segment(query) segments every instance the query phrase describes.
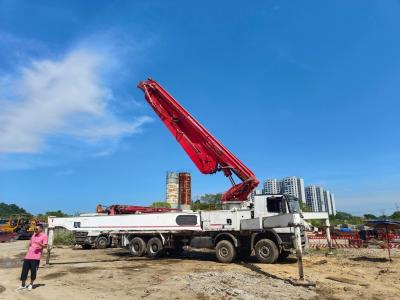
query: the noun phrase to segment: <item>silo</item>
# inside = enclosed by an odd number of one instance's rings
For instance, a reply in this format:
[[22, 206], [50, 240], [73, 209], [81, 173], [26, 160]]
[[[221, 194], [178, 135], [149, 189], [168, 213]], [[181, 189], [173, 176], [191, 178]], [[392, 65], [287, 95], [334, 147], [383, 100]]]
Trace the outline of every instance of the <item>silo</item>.
[[190, 206], [191, 202], [191, 174], [186, 172], [181, 172], [183, 173], [179, 173], [179, 200], [181, 205], [183, 205]]
[[166, 183], [166, 202], [172, 205], [170, 206], [173, 207], [177, 207], [178, 203], [179, 195], [179, 176], [177, 173], [171, 172], [167, 172]]

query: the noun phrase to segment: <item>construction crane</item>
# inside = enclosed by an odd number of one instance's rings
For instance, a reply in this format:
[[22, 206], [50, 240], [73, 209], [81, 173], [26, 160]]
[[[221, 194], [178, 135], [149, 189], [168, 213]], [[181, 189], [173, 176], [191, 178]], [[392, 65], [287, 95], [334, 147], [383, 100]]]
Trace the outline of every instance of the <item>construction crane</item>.
[[[159, 83], [151, 79], [139, 83], [138, 87], [143, 90], [147, 101], [196, 166], [202, 174], [212, 174], [221, 170], [232, 184], [231, 188], [222, 195], [222, 202], [234, 203], [246, 201], [251, 193], [257, 186], [259, 182], [253, 172], [247, 167], [226, 148], [165, 90]], [[243, 182], [236, 184], [232, 176], [234, 174]]]

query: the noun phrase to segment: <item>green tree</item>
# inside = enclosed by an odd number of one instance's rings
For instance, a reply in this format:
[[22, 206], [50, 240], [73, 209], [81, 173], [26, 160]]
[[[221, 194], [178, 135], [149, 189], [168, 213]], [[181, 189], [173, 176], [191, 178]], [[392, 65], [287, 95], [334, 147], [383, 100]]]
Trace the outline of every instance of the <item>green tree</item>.
[[8, 204], [1, 202], [0, 205], [0, 215], [2, 218], [6, 218], [13, 215], [18, 215], [22, 214], [27, 215], [32, 215], [24, 209], [20, 207], [15, 204]]
[[203, 203], [213, 204], [217, 204], [221, 202], [222, 196], [224, 194], [218, 193], [216, 194], [206, 194], [201, 196], [200, 198], [200, 202]]
[[378, 220], [387, 220], [388, 218], [388, 216], [384, 214], [382, 215], [377, 217]]
[[60, 210], [56, 210], [58, 211], [48, 211], [43, 214], [39, 214], [35, 217], [39, 220], [42, 221], [47, 222], [47, 218], [50, 216], [55, 217], [70, 217], [71, 215], [65, 213]]
[[377, 218], [378, 217], [372, 214], [364, 214], [364, 218], [368, 220], [376, 220]]
[[222, 209], [222, 205], [219, 203], [202, 203], [198, 200], [191, 204], [192, 211], [193, 210], [197, 211], [200, 210], [217, 210]]
[[390, 219], [398, 221], [400, 221], [400, 211], [395, 211], [390, 217]]
[[70, 215], [65, 213], [60, 210], [56, 210], [58, 211], [48, 211], [44, 214], [47, 216], [63, 217], [69, 217]]
[[302, 212], [309, 212], [311, 211], [309, 207], [308, 208], [307, 204], [300, 201], [300, 208]]
[[171, 208], [171, 205], [169, 203], [161, 201], [155, 201], [157, 202], [153, 202], [151, 205], [151, 207], [156, 208]]
[[223, 194], [219, 193], [215, 194], [206, 194], [201, 196], [199, 200], [197, 200], [194, 202], [192, 202], [191, 208], [194, 210], [217, 210], [222, 209], [221, 199]]

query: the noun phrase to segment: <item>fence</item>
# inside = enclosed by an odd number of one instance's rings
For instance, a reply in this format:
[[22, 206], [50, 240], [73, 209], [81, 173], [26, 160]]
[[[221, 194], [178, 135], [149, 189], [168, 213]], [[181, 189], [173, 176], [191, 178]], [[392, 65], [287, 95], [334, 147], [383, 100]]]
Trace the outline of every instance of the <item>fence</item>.
[[[387, 248], [386, 237], [382, 236], [378, 236], [378, 240], [369, 240], [365, 241], [360, 239], [358, 235], [343, 235], [339, 236], [332, 236], [331, 239], [333, 248], [362, 248], [366, 247], [371, 244], [375, 245], [381, 248]], [[315, 236], [313, 235], [309, 235], [308, 238], [310, 248], [328, 248], [328, 243], [325, 235], [319, 235]], [[389, 234], [389, 247], [392, 248], [400, 249], [400, 234]], [[374, 241], [375, 243], [371, 242]]]

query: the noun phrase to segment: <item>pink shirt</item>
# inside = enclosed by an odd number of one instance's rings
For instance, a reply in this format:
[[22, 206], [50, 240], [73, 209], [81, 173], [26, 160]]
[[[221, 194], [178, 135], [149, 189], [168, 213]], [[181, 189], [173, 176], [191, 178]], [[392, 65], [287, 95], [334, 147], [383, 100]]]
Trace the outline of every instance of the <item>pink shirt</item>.
[[48, 238], [46, 234], [42, 232], [42, 233], [37, 234], [33, 234], [30, 241], [30, 245], [27, 253], [25, 257], [25, 259], [29, 259], [40, 260], [42, 255], [43, 249], [37, 244], [38, 242], [42, 244], [46, 245], [48, 241]]

